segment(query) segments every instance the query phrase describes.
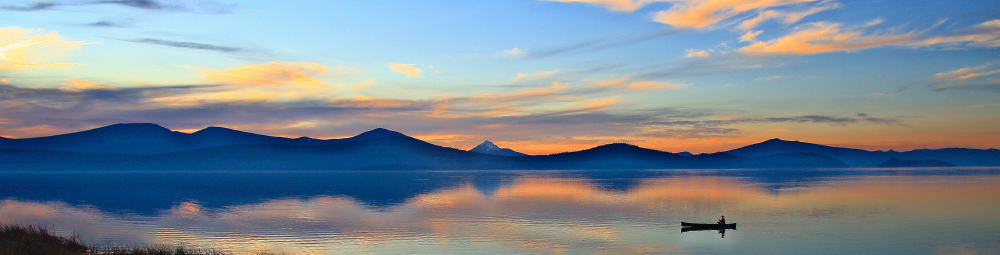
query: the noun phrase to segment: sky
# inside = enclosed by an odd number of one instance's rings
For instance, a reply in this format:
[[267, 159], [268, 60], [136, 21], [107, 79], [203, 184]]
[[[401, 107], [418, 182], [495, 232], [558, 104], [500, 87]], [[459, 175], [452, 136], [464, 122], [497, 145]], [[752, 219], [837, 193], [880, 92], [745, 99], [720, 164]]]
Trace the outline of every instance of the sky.
[[603, 0], [361, 1], [57, 0], [49, 1], [0, 1], [0, 137], [17, 138], [47, 136], [121, 123], [152, 123], [187, 133], [214, 125], [262, 134], [291, 137], [340, 138], [383, 127], [443, 146], [468, 150], [484, 140], [528, 154], [545, 154], [585, 149], [606, 143], [623, 142], [663, 151], [704, 153], [728, 150], [774, 138], [872, 150], [905, 150], [949, 147], [1000, 148], [1000, 3], [993, 1], [697, 0]]

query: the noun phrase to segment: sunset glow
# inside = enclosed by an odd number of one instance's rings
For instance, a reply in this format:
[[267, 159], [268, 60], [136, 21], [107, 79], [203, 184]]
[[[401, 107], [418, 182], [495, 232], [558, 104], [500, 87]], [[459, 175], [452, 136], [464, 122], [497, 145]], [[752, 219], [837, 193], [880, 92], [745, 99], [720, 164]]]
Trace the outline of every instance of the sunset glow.
[[986, 149], [1000, 146], [1000, 16], [987, 12], [1000, 6], [996, 1], [914, 1], [762, 0], [550, 0], [450, 2], [377, 1], [373, 2], [175, 1], [26, 1], [0, 3], [0, 137], [23, 138], [61, 134], [120, 123], [153, 123], [189, 133], [212, 125], [269, 135], [291, 137], [340, 138], [383, 127], [440, 145], [467, 150], [488, 139], [499, 146], [534, 155], [587, 149], [602, 144], [622, 142], [670, 152], [708, 153], [728, 150], [774, 138], [872, 150], [961, 147]]

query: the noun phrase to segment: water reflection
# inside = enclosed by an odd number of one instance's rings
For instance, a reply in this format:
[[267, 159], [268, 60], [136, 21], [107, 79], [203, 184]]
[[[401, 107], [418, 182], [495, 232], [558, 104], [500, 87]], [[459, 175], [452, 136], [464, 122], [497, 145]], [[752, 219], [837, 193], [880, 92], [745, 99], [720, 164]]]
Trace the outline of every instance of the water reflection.
[[[953, 251], [962, 250], [984, 253], [1000, 253], [1000, 218], [994, 217], [1000, 208], [1000, 179], [995, 175], [969, 176], [868, 176], [827, 179], [791, 189], [774, 189], [745, 177], [707, 176], [663, 176], [631, 179], [628, 189], [614, 189], [588, 178], [527, 175], [517, 176], [495, 186], [482, 187], [473, 181], [414, 195], [395, 205], [375, 206], [350, 196], [337, 195], [295, 196], [214, 207], [195, 200], [179, 201], [168, 209], [150, 215], [116, 212], [61, 202], [36, 202], [12, 199], [0, 201], [0, 222], [47, 226], [57, 232], [80, 235], [87, 242], [127, 244], [142, 243], [211, 247], [236, 252], [273, 251], [299, 254], [362, 253], [760, 253], [849, 253]], [[716, 229], [725, 239], [709, 231], [683, 233], [677, 222], [689, 219], [701, 219], [723, 214], [740, 223], [742, 231], [725, 236], [725, 229]]]
[[735, 230], [736, 228], [735, 227], [731, 228], [725, 227], [684, 227], [679, 231], [682, 233], [692, 231], [717, 231], [721, 238], [725, 238], [725, 234], [727, 229], [731, 229]]
[[713, 230], [719, 233], [721, 238], [725, 238], [725, 234], [727, 229], [736, 230], [736, 223], [724, 224], [720, 223], [716, 224], [696, 223], [692, 224], [685, 224], [685, 222], [681, 222], [682, 227], [680, 231], [682, 233], [692, 231], [708, 231]]

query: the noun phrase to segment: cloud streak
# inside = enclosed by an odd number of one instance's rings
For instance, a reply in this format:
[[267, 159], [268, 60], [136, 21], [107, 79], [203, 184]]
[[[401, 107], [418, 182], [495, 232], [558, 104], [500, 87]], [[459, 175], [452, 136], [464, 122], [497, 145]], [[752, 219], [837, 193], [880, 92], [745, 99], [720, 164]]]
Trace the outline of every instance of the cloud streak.
[[0, 9], [12, 11], [23, 11], [27, 12], [34, 11], [47, 10], [60, 4], [52, 2], [39, 2], [30, 5], [24, 6], [8, 5], [0, 7]]
[[193, 49], [215, 51], [227, 53], [238, 53], [247, 51], [247, 49], [236, 47], [221, 46], [209, 44], [191, 42], [173, 41], [149, 38], [142, 38], [144, 39], [124, 40], [118, 39], [121, 41], [148, 44], [168, 46], [180, 48], [184, 48]]
[[673, 1], [675, 4], [669, 9], [665, 11], [661, 11], [656, 14], [654, 21], [670, 25], [680, 29], [694, 28], [703, 29], [724, 20], [732, 18], [740, 14], [750, 11], [807, 2], [812, 2], [816, 0], [704, 0], [700, 1], [690, 0], [685, 1]]
[[817, 6], [811, 7], [805, 10], [799, 11], [790, 11], [768, 10], [760, 11], [756, 17], [744, 21], [740, 23], [739, 28], [745, 30], [750, 30], [769, 20], [775, 20], [783, 24], [793, 24], [797, 23], [802, 19], [813, 14], [824, 11], [840, 8], [842, 6], [835, 2], [824, 1]]
[[858, 29], [845, 29], [841, 23], [814, 22], [806, 25], [787, 35], [776, 39], [765, 41], [755, 41], [748, 45], [737, 50], [742, 53], [753, 56], [772, 55], [808, 55], [833, 52], [856, 50], [892, 45], [900, 45], [914, 40], [918, 37], [913, 33], [901, 34], [888, 34], [884, 35], [876, 34], [866, 35]]
[[389, 68], [396, 72], [398, 72], [406, 75], [412, 77], [423, 77], [420, 73], [422, 70], [413, 66], [413, 64], [406, 64], [390, 63]]
[[[741, 25], [745, 29], [750, 29], [767, 20], [776, 19], [785, 24], [795, 23], [806, 16], [825, 10], [839, 8], [839, 4], [826, 1], [820, 2], [817, 6], [795, 12], [769, 10], [769, 8], [781, 7], [812, 2], [817, 0], [669, 0], [640, 0], [636, 1], [628, 0], [553, 0], [561, 2], [576, 2], [587, 3], [613, 11], [625, 12], [630, 13], [651, 4], [659, 2], [668, 2], [672, 4], [669, 9], [657, 12], [653, 21], [673, 26], [669, 29], [665, 29], [640, 36], [627, 37], [617, 36], [609, 36], [581, 42], [553, 49], [535, 52], [528, 56], [532, 58], [545, 58], [569, 52], [582, 51], [594, 51], [634, 44], [673, 34], [683, 30], [694, 28], [699, 29], [707, 29], [720, 22], [734, 18], [742, 14], [755, 10], [759, 12], [756, 18], [744, 21]], [[706, 53], [690, 55], [687, 57], [705, 57]]]
[[26, 12], [50, 10], [62, 6], [80, 6], [103, 5], [116, 5], [126, 7], [149, 10], [180, 12], [200, 13], [207, 14], [222, 14], [229, 13], [237, 6], [234, 4], [224, 4], [219, 2], [209, 1], [197, 1], [193, 4], [186, 3], [175, 1], [169, 4], [162, 1], [152, 0], [115, 0], [111, 1], [57, 1], [37, 2], [32, 4], [19, 6], [15, 5], [9, 5], [0, 7], [2, 9], [12, 11], [24, 11]]
[[920, 48], [936, 47], [955, 48], [993, 48], [1000, 47], [1000, 20], [987, 21], [965, 29], [960, 29], [956, 32], [942, 35], [929, 35], [927, 31], [882, 34], [874, 33], [867, 33], [867, 29], [881, 21], [877, 20], [863, 25], [852, 27], [848, 27], [841, 23], [829, 22], [815, 22], [800, 26], [790, 33], [777, 38], [765, 41], [757, 41], [756, 37], [763, 31], [748, 31], [739, 41], [752, 43], [736, 50], [741, 53], [753, 56], [778, 55], [810, 55], [835, 52], [851, 51], [889, 46]]
[[687, 120], [660, 122], [655, 124], [669, 126], [691, 126], [695, 127], [704, 126], [708, 126], [712, 127], [717, 126], [758, 123], [811, 123], [837, 125], [860, 124], [864, 124], [901, 125], [903, 124], [901, 117], [887, 118], [878, 118], [862, 113], [858, 113], [856, 117], [842, 117], [822, 115], [806, 115], [787, 117], [750, 117], [726, 119], [708, 120]]
[[988, 63], [983, 65], [978, 66], [961, 68], [946, 72], [937, 73], [932, 77], [935, 81], [933, 89], [939, 91], [950, 89], [975, 88], [989, 89], [1000, 92], [1000, 69], [993, 63]]
[[643, 7], [652, 3], [659, 2], [668, 2], [663, 0], [543, 0], [545, 1], [568, 2], [583, 3], [590, 4], [604, 8], [613, 11], [631, 13]]
[[69, 50], [74, 50], [89, 43], [70, 41], [67, 40], [55, 32], [44, 33], [42, 29], [34, 30], [24, 29], [17, 27], [8, 27], [6, 28], [0, 28], [0, 69], [22, 69], [45, 68], [65, 68], [76, 64], [73, 63], [38, 63], [44, 61], [45, 56], [58, 56]]

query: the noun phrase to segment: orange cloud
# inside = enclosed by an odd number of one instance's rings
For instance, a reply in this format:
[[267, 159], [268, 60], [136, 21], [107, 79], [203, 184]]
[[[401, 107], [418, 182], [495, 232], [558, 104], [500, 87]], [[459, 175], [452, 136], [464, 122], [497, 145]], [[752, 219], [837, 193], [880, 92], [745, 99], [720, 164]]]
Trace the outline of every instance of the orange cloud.
[[632, 81], [627, 78], [609, 81], [603, 81], [595, 83], [589, 86], [592, 88], [614, 88], [621, 89], [625, 92], [633, 93], [640, 92], [647, 92], [669, 90], [678, 89], [686, 87], [686, 84], [682, 84], [666, 82], [642, 81]]
[[38, 64], [47, 57], [52, 57], [61, 55], [64, 51], [76, 49], [81, 45], [85, 45], [89, 43], [69, 41], [59, 35], [55, 32], [43, 33], [42, 29], [34, 30], [24, 29], [17, 27], [9, 27], [5, 28], [0, 28], [0, 69], [20, 69], [43, 68], [65, 68], [76, 64], [73, 63], [52, 63]]
[[422, 70], [413, 66], [413, 64], [404, 64], [390, 63], [389, 66], [393, 71], [399, 72], [411, 77], [423, 77], [420, 73]]
[[76, 91], [76, 92], [84, 90], [97, 89], [114, 89], [114, 87], [108, 84], [100, 83], [82, 79], [68, 79], [66, 80], [68, 88], [63, 88], [63, 90], [70, 91]]
[[752, 42], [756, 41], [756, 37], [764, 31], [759, 30], [757, 31], [750, 30], [740, 37], [740, 42]]
[[649, 4], [657, 2], [668, 2], [664, 0], [594, 0], [549, 0], [547, 1], [568, 2], [576, 2], [593, 4], [606, 9], [614, 11], [625, 12], [630, 13], [643, 7]]
[[748, 11], [805, 2], [811, 2], [816, 0], [704, 0], [702, 1], [690, 0], [677, 1], [668, 11], [661, 11], [657, 13], [654, 19], [657, 22], [668, 24], [680, 29], [693, 28], [703, 28], [729, 18]]
[[695, 57], [704, 58], [712, 56], [711, 55], [711, 54], [703, 50], [699, 51], [692, 51], [687, 54], [686, 57], [690, 57], [688, 58]]
[[[31, 125], [33, 126], [13, 127], [3, 127], [4, 134], [1, 137], [10, 138], [26, 138], [47, 136], [55, 134], [62, 134], [77, 131], [76, 129], [62, 128], [49, 125]], [[15, 123], [16, 120], [8, 119], [0, 119], [0, 124], [6, 124]], [[0, 105], [4, 108], [11, 108], [7, 105]]]
[[995, 86], [1000, 83], [1000, 79], [996, 79], [992, 80], [986, 77], [992, 76], [1000, 74], [1000, 69], [997, 69], [991, 62], [980, 66], [962, 68], [946, 72], [938, 73], [933, 77], [943, 84], [936, 87], [938, 90], [957, 87], [980, 86]]
[[842, 29], [839, 23], [816, 22], [811, 23], [796, 31], [786, 36], [768, 41], [760, 41], [739, 49], [740, 52], [750, 55], [778, 55], [782, 54], [793, 55], [806, 55], [871, 48], [890, 45], [896, 45], [912, 41], [916, 37], [912, 34], [868, 35], [863, 35], [862, 32]]
[[214, 91], [201, 92], [174, 96], [158, 97], [150, 100], [158, 103], [177, 106], [182, 105], [196, 105], [209, 102], [258, 101], [287, 101], [311, 98], [315, 99], [330, 98], [329, 93], [339, 87], [330, 85], [320, 80], [317, 76], [329, 73], [324, 65], [306, 62], [292, 63], [271, 62], [264, 65], [247, 65], [234, 67], [228, 70], [218, 71], [204, 69], [196, 70], [204, 74], [203, 78], [206, 82], [223, 84]]
[[995, 74], [1000, 73], [1000, 70], [982, 71], [988, 66], [984, 66], [974, 67], [969, 67], [957, 69], [952, 71], [939, 73], [935, 74], [935, 77], [940, 80], [949, 81], [960, 80], [964, 80], [976, 77], [992, 75]]
[[205, 74], [204, 78], [211, 82], [236, 85], [267, 86], [279, 87], [283, 86], [316, 87], [322, 87], [326, 86], [323, 82], [313, 77], [318, 74], [324, 74], [328, 71], [325, 66], [318, 64], [305, 62], [295, 63], [289, 63], [271, 62], [265, 65], [247, 65], [235, 67], [231, 69], [223, 71], [199, 70]]
[[540, 80], [548, 78], [557, 73], [558, 73], [559, 70], [549, 70], [551, 71], [546, 71], [534, 73], [518, 73], [515, 79], [516, 80]]

